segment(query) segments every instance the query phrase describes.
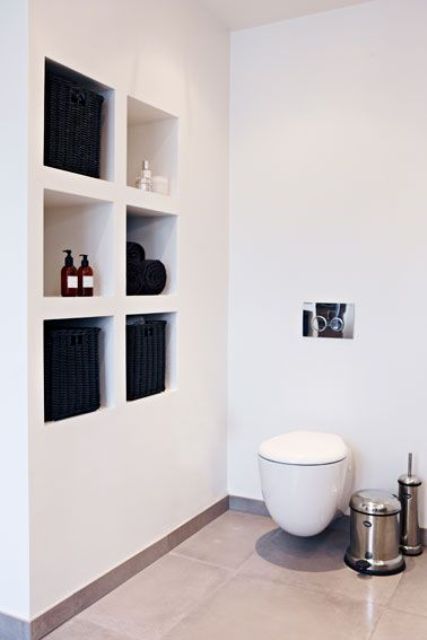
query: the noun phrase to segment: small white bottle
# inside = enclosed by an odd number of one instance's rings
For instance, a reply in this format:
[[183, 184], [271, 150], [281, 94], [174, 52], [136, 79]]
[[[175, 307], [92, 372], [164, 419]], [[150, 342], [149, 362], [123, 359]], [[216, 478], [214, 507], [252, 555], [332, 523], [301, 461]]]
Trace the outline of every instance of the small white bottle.
[[141, 174], [136, 178], [135, 186], [142, 191], [152, 191], [152, 173], [149, 167], [149, 163], [146, 159], [142, 163]]

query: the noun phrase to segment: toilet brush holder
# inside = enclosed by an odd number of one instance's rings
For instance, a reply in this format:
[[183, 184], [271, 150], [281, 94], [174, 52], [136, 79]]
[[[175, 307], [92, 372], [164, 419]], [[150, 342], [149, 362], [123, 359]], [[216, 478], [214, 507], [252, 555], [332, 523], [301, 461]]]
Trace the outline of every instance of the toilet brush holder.
[[413, 556], [419, 555], [424, 551], [421, 542], [421, 537], [418, 518], [418, 491], [422, 483], [420, 479], [412, 473], [412, 453], [409, 453], [408, 460], [408, 469], [407, 473], [400, 476], [398, 480], [399, 486], [399, 497], [402, 507], [400, 522], [401, 526], [400, 549], [403, 554]]

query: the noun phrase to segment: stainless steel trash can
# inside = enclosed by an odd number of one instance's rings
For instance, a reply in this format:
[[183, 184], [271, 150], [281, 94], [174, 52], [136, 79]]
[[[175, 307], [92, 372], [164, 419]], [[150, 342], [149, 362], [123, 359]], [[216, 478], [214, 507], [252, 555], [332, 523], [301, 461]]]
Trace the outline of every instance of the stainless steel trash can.
[[389, 575], [399, 573], [405, 569], [405, 562], [400, 551], [400, 531], [399, 516], [401, 509], [401, 503], [392, 493], [376, 490], [363, 490], [353, 494], [350, 501], [351, 514], [350, 519], [350, 545], [346, 552], [344, 560], [349, 567], [360, 573], [371, 575]]

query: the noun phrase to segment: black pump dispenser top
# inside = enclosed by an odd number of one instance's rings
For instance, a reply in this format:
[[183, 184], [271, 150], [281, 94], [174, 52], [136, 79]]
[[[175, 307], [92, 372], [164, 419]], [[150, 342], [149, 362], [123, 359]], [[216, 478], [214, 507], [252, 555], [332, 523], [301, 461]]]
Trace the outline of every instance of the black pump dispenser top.
[[65, 259], [65, 266], [69, 267], [74, 265], [74, 263], [72, 255], [71, 256], [72, 251], [68, 249], [67, 250], [63, 250], [64, 253], [67, 253], [67, 255]]
[[88, 254], [78, 254], [82, 257], [81, 266], [84, 267], [89, 267]]

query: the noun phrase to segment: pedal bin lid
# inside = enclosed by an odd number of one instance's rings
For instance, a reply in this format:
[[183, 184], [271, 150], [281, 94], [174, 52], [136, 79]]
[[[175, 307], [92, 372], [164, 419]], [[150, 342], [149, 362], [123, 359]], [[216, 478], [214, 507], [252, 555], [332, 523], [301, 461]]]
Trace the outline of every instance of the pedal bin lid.
[[399, 513], [401, 510], [401, 504], [398, 498], [393, 494], [385, 491], [372, 489], [365, 489], [357, 492], [353, 494], [350, 500], [350, 508], [356, 511], [369, 515], [391, 515]]

